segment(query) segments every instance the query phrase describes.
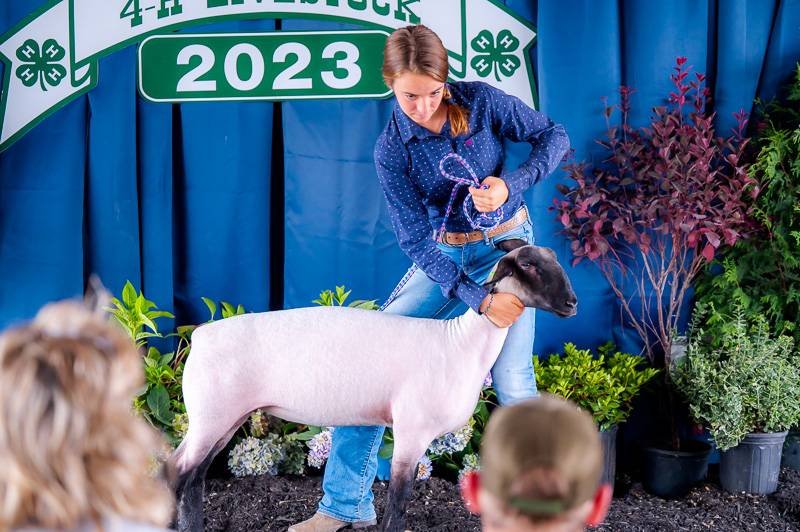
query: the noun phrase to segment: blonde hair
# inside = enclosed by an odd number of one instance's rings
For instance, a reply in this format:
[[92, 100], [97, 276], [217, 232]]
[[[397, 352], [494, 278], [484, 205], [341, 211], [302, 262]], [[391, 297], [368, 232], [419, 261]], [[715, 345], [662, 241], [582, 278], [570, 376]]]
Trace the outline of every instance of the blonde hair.
[[592, 500], [600, 485], [603, 467], [603, 453], [599, 433], [590, 415], [572, 402], [544, 392], [539, 397], [494, 410], [483, 435], [480, 452], [482, 487], [499, 501], [507, 515], [524, 516], [531, 522], [538, 524], [580, 520], [586, 511], [586, 502]]
[[[431, 30], [423, 25], [416, 25], [397, 29], [388, 37], [384, 50], [384, 59], [382, 69], [382, 74], [385, 84], [391, 88], [394, 80], [408, 72], [428, 76], [442, 83], [447, 81], [449, 70], [447, 52], [439, 37]], [[468, 111], [451, 100], [452, 96], [446, 85], [442, 98], [448, 102], [448, 116], [453, 134], [458, 136], [469, 132]]]
[[151, 474], [156, 453], [164, 444], [157, 432], [131, 411], [133, 394], [144, 383], [140, 357], [132, 340], [78, 303], [62, 302], [45, 306], [30, 324], [9, 330], [0, 336], [0, 503], [0, 530], [24, 526], [71, 529], [86, 521], [100, 523], [105, 516], [117, 516], [165, 527], [171, 519], [174, 505], [171, 490]]

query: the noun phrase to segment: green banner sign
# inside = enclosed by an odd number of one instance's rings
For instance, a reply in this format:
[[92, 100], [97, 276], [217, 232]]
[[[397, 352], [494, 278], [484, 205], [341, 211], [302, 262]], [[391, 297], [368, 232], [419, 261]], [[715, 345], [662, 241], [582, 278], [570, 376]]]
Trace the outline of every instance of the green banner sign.
[[244, 33], [199, 35], [191, 34], [148, 37], [139, 46], [139, 89], [144, 98], [157, 102], [245, 100], [281, 100], [305, 98], [350, 98], [383, 97], [391, 94], [381, 77], [381, 55], [388, 33], [377, 30], [360, 31]]
[[[331, 32], [322, 32], [318, 41], [306, 36], [291, 42], [265, 36], [207, 36], [191, 42], [155, 38], [145, 43], [141, 55], [140, 90], [150, 99], [172, 101], [207, 99], [270, 99], [383, 96], [386, 90], [377, 88], [373, 80], [380, 70], [373, 65], [382, 51], [367, 45], [367, 39], [385, 39], [385, 33], [410, 24], [424, 23], [439, 35], [448, 51], [451, 80], [485, 80], [535, 107], [537, 97], [528, 53], [536, 34], [532, 27], [496, 0], [52, 0], [0, 37], [0, 60], [4, 63], [0, 109], [0, 151], [7, 148], [43, 119], [98, 84], [97, 62], [100, 58], [153, 35], [168, 34], [180, 28], [232, 19], [304, 17], [360, 24], [384, 33], [331, 40]], [[164, 80], [154, 79], [158, 60], [164, 68]], [[360, 68], [361, 78], [352, 87], [355, 66]], [[160, 49], [168, 56], [164, 60], [155, 57]], [[360, 58], [352, 59], [357, 50]]]

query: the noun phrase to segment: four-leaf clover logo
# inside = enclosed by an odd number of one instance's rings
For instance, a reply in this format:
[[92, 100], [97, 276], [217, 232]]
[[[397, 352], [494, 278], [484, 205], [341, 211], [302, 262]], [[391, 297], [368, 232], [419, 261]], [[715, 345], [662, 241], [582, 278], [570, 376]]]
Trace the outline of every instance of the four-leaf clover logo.
[[519, 40], [508, 30], [501, 30], [494, 40], [489, 30], [482, 30], [471, 42], [472, 49], [478, 52], [470, 61], [472, 67], [480, 77], [486, 77], [493, 71], [497, 82], [501, 81], [499, 74], [509, 78], [521, 64], [519, 57], [513, 53], [519, 47]]
[[67, 76], [67, 69], [59, 63], [65, 56], [65, 49], [53, 39], [46, 40], [41, 47], [34, 39], [28, 39], [16, 50], [16, 56], [22, 63], [16, 70], [16, 75], [26, 87], [31, 87], [38, 81], [42, 90], [48, 91], [46, 84], [55, 87]]

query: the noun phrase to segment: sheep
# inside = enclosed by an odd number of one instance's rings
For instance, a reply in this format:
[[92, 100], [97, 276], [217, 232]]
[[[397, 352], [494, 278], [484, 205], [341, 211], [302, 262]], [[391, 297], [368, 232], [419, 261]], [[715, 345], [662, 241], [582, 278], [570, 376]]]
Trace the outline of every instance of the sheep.
[[[252, 411], [259, 408], [288, 421], [316, 426], [375, 425], [392, 426], [395, 438], [387, 505], [381, 524], [382, 531], [403, 531], [406, 506], [420, 457], [436, 437], [464, 426], [472, 414], [485, 378], [500, 352], [509, 329], [498, 327], [471, 309], [461, 316], [447, 320], [414, 318], [347, 307], [316, 307], [240, 315], [202, 326], [193, 331], [191, 353], [187, 360], [183, 378], [183, 390], [189, 423], [185, 438], [169, 459], [169, 466], [177, 475], [178, 529], [195, 531], [203, 528], [202, 504], [204, 476], [212, 459], [223, 448]], [[538, 308], [565, 317], [575, 315], [577, 300], [570, 283], [552, 250], [515, 239], [496, 244], [506, 252], [485, 287], [495, 292], [512, 292], [528, 307]]]

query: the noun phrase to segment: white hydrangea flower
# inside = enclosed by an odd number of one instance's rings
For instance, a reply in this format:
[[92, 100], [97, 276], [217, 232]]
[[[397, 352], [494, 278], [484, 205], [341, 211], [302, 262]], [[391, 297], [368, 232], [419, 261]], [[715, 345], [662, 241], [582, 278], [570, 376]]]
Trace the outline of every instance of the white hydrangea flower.
[[284, 452], [276, 434], [270, 434], [264, 439], [248, 437], [239, 442], [231, 451], [229, 455], [228, 465], [232, 474], [238, 477], [266, 474], [274, 476], [278, 474], [278, 465], [284, 460]]
[[329, 428], [314, 436], [307, 443], [309, 450], [307, 459], [309, 465], [321, 469], [327, 460], [331, 450], [332, 436], [333, 428]]
[[471, 425], [468, 424], [453, 433], [447, 433], [435, 439], [429, 447], [428, 454], [435, 455], [441, 455], [445, 453], [453, 453], [463, 451], [471, 439], [473, 430]]
[[431, 477], [432, 471], [432, 464], [431, 460], [427, 455], [423, 455], [418, 463], [417, 474], [416, 479], [422, 481], [427, 480]]
[[459, 472], [458, 479], [460, 481], [464, 474], [474, 471], [480, 471], [479, 455], [471, 453], [464, 455], [463, 461], [463, 468]]

